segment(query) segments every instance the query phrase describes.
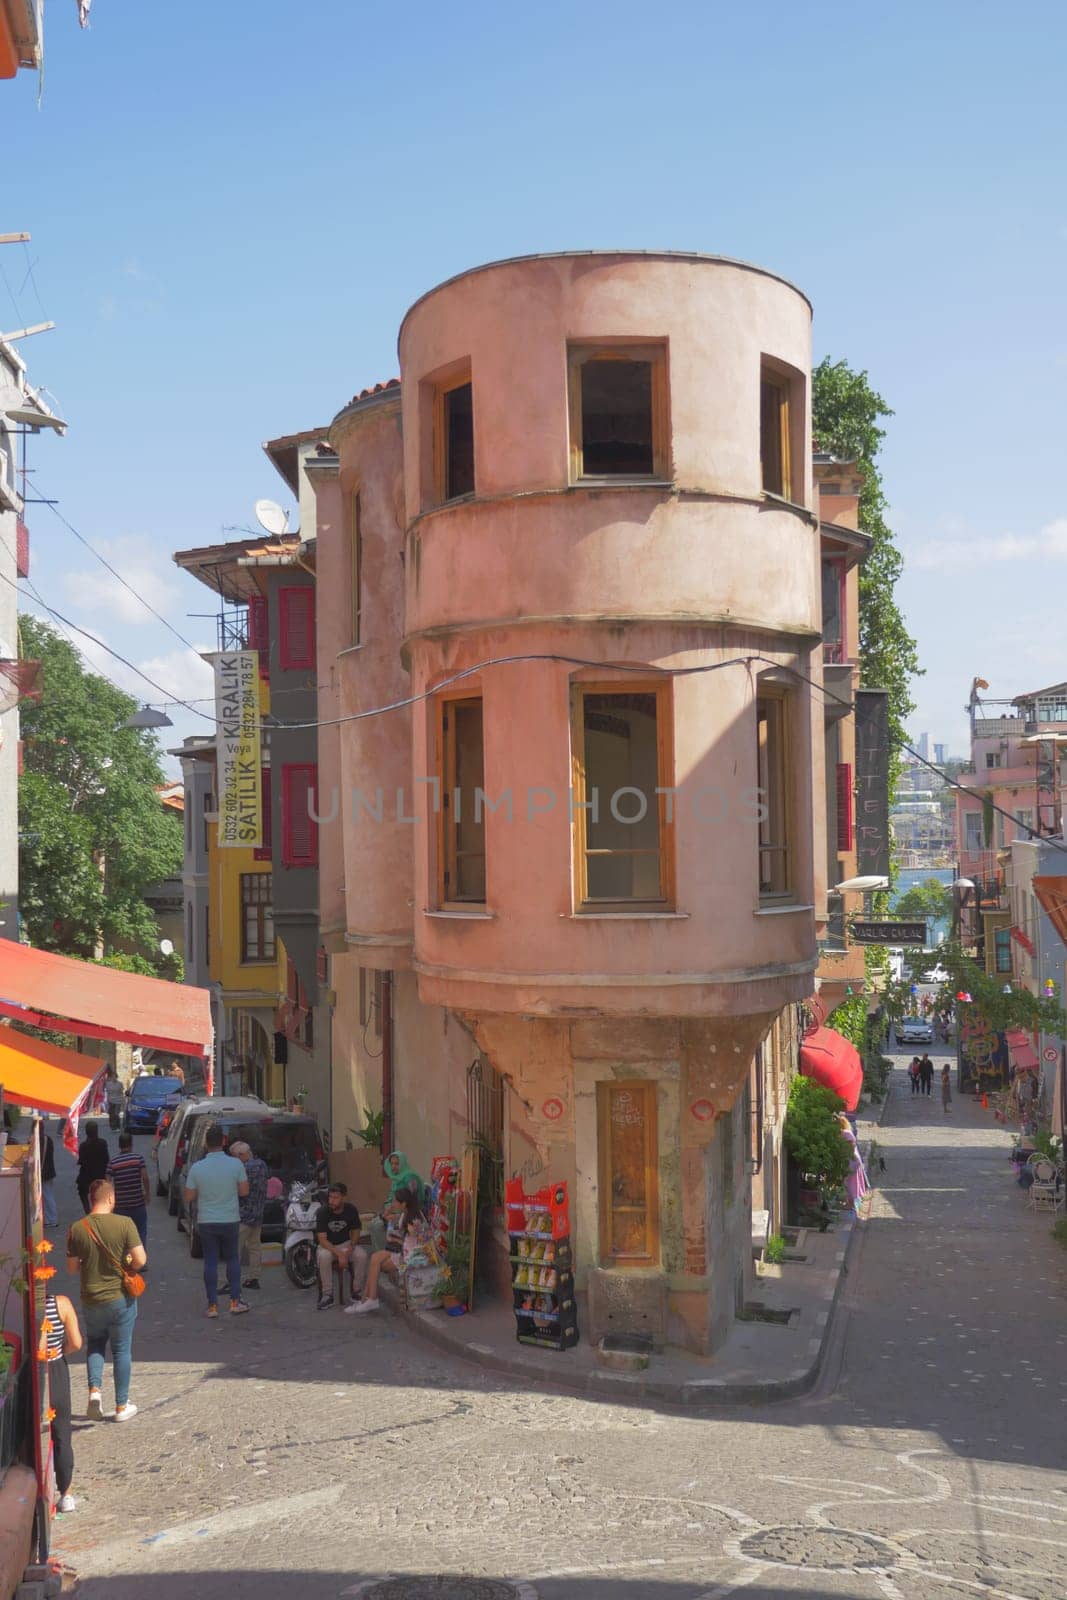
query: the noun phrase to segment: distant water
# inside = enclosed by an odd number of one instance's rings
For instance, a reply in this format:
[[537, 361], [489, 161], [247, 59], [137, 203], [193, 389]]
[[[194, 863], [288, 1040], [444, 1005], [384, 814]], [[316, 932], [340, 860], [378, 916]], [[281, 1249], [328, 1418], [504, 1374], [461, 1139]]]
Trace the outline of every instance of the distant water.
[[[952, 884], [956, 872], [950, 868], [928, 868], [903, 869], [899, 871], [895, 893], [891, 909], [895, 909], [897, 898], [911, 888], [922, 884], [932, 879], [936, 880], [947, 886]], [[930, 945], [942, 942], [949, 937], [950, 927], [950, 918], [928, 922], [928, 936]]]

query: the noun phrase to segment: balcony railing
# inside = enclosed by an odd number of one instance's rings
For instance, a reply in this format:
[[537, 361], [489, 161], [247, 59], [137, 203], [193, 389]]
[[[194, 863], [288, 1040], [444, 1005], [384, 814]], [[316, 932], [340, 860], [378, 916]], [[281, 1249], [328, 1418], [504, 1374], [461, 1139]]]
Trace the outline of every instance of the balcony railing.
[[217, 620], [218, 628], [218, 651], [241, 651], [248, 647], [248, 627], [247, 612], [243, 609], [220, 613]]

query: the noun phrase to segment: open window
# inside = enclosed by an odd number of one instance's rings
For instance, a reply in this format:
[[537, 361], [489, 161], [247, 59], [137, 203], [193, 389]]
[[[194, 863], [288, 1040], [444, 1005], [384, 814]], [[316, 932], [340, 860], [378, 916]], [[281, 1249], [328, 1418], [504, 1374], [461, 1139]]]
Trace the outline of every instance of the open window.
[[361, 498], [357, 491], [348, 496], [347, 506], [349, 575], [351, 613], [350, 618], [350, 643], [354, 646], [361, 643], [362, 576]]
[[803, 379], [799, 373], [779, 362], [764, 357], [760, 372], [760, 446], [762, 485], [764, 492], [798, 503], [803, 497], [804, 482], [803, 465], [804, 444], [801, 432], [804, 418]]
[[603, 1266], [646, 1268], [660, 1264], [656, 1083], [652, 1080], [605, 1082], [597, 1085], [600, 1261]]
[[669, 476], [666, 362], [666, 346], [662, 344], [625, 345], [573, 345], [568, 352], [571, 462], [571, 480], [666, 480]]
[[843, 664], [847, 658], [846, 621], [845, 601], [846, 597], [846, 563], [842, 557], [823, 557], [821, 565], [823, 661], [832, 664]]
[[433, 386], [433, 501], [442, 504], [473, 494], [475, 490], [475, 457], [473, 391], [469, 362]]
[[761, 683], [756, 703], [758, 788], [760, 802], [758, 828], [758, 862], [759, 892], [761, 899], [787, 899], [794, 888], [791, 813], [792, 774], [790, 768], [789, 694], [783, 687]]
[[439, 746], [440, 760], [438, 776], [440, 781], [438, 873], [438, 904], [484, 904], [486, 897], [486, 870], [484, 813], [480, 795], [484, 792], [484, 756], [483, 705], [480, 695], [460, 698], [444, 698], [440, 704]]
[[572, 691], [572, 741], [575, 899], [579, 908], [613, 910], [669, 908], [673, 898], [673, 829], [669, 790], [672, 780], [670, 685], [661, 682], [620, 685], [576, 683]]

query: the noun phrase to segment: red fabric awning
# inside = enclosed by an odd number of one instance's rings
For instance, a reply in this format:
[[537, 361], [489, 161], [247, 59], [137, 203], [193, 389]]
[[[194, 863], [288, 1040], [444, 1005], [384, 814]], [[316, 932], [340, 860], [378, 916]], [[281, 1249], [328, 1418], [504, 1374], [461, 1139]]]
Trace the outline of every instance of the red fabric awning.
[[40, 1027], [203, 1057], [210, 1053], [212, 1037], [210, 998], [207, 990], [125, 972], [0, 939], [0, 1013]]
[[805, 1037], [800, 1046], [800, 1069], [802, 1073], [838, 1094], [843, 1100], [848, 1111], [854, 1111], [857, 1107], [862, 1086], [863, 1072], [861, 1058], [852, 1043], [834, 1030], [824, 1026]]
[[1035, 1070], [1040, 1066], [1030, 1033], [1022, 1027], [1006, 1031], [1005, 1037], [1013, 1063], [1018, 1070]]
[[103, 1062], [22, 1034], [6, 1026], [0, 1028], [0, 1079], [6, 1100], [12, 1104], [32, 1107], [45, 1114], [67, 1116], [93, 1081], [106, 1070]]

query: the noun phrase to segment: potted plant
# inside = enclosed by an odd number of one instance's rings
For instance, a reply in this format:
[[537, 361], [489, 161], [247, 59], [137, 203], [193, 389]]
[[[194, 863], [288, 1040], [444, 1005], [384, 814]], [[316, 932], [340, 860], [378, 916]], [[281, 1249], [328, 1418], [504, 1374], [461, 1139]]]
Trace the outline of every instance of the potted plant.
[[793, 1080], [783, 1130], [783, 1137], [789, 1155], [800, 1175], [803, 1184], [799, 1196], [801, 1212], [818, 1210], [820, 1228], [825, 1228], [829, 1220], [829, 1203], [841, 1188], [849, 1169], [850, 1154], [848, 1144], [842, 1137], [836, 1114], [845, 1108], [841, 1096], [800, 1074]]

